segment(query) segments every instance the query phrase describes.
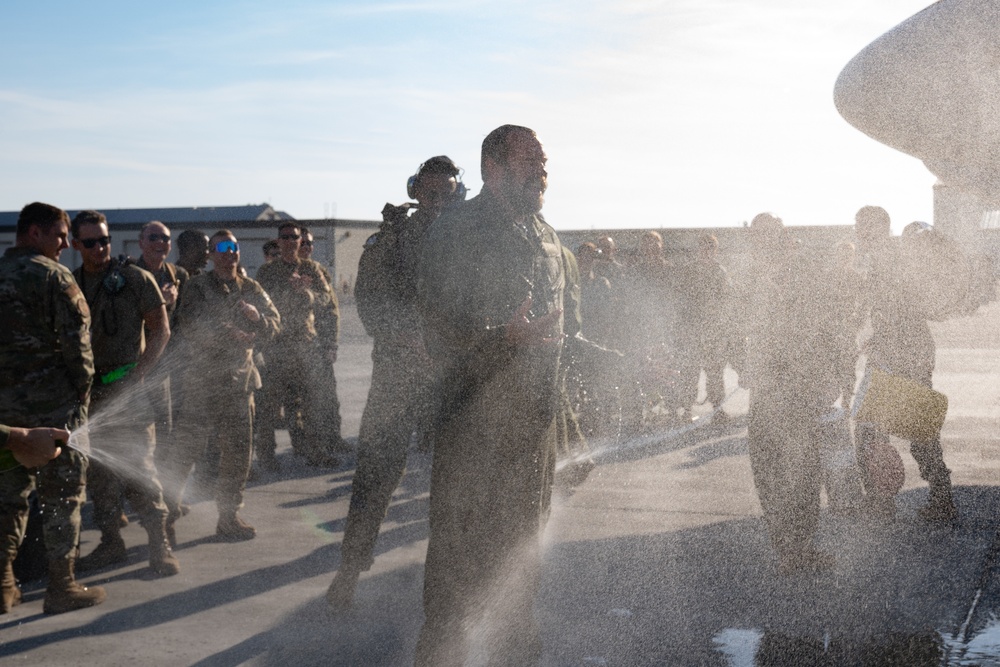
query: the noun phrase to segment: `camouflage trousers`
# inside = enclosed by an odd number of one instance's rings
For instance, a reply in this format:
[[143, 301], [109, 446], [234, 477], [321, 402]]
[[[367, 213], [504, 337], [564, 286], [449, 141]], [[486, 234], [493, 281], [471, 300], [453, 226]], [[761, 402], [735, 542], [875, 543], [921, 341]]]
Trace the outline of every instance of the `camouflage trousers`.
[[242, 507], [245, 488], [251, 465], [253, 396], [239, 387], [222, 388], [206, 381], [196, 382], [191, 378], [185, 403], [177, 417], [173, 447], [159, 456], [164, 487], [164, 497], [168, 508], [174, 516], [178, 515], [186, 481], [195, 463], [201, 460], [202, 455], [211, 442], [219, 453], [218, 472], [214, 496], [221, 514], [232, 514]]
[[[257, 419], [256, 445], [259, 453], [273, 455], [276, 446], [275, 435], [280, 407], [284, 404], [294, 449], [307, 457], [331, 453], [341, 445], [341, 426], [340, 409], [333, 366], [318, 346], [311, 343], [290, 344], [273, 358], [266, 356], [266, 369], [262, 376], [263, 385], [256, 395]], [[301, 411], [301, 434], [296, 427], [296, 409]]]
[[426, 363], [402, 350], [394, 350], [373, 355], [372, 381], [361, 421], [356, 470], [353, 480], [350, 504], [341, 551], [343, 569], [359, 571], [368, 570], [373, 563], [373, 552], [381, 524], [391, 503], [392, 496], [403, 476], [412, 434], [426, 429], [430, 422], [434, 406], [432, 371]]
[[86, 456], [64, 446], [59, 457], [40, 468], [27, 469], [21, 466], [0, 474], [0, 561], [15, 559], [27, 528], [30, 494], [37, 489], [43, 518], [43, 533], [46, 553], [50, 562], [75, 556], [81, 529], [81, 507], [85, 499], [85, 488], [88, 463]]

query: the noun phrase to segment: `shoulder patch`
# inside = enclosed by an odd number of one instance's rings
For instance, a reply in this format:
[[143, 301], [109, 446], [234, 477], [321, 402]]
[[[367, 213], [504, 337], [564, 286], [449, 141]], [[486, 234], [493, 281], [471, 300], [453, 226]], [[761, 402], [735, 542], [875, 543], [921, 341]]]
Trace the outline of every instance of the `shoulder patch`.
[[366, 241], [364, 245], [365, 248], [370, 247], [376, 244], [380, 236], [381, 235], [377, 232], [369, 237]]

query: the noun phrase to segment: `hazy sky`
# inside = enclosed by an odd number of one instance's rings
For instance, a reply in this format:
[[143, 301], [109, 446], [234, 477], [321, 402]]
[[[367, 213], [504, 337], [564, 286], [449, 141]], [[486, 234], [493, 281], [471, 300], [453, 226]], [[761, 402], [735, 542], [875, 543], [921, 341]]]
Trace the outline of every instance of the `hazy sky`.
[[67, 208], [113, 208], [268, 203], [299, 218], [377, 218], [384, 203], [405, 201], [405, 181], [425, 158], [445, 152], [466, 169], [465, 181], [472, 193], [479, 191], [479, 145], [490, 129], [507, 122], [535, 128], [549, 153], [550, 186], [544, 212], [556, 228], [737, 225], [762, 210], [774, 210], [790, 224], [847, 224], [863, 203], [886, 206], [898, 227], [915, 219], [931, 219], [933, 177], [920, 162], [863, 136], [839, 117], [832, 102], [833, 83], [847, 61], [874, 39], [929, 4], [928, 0], [842, 0], [830, 3], [793, 0], [603, 0], [411, 2], [285, 0], [281, 3], [213, 0], [160, 2], [5, 2], [0, 12], [5, 37], [0, 46], [0, 210], [15, 210], [38, 199]]

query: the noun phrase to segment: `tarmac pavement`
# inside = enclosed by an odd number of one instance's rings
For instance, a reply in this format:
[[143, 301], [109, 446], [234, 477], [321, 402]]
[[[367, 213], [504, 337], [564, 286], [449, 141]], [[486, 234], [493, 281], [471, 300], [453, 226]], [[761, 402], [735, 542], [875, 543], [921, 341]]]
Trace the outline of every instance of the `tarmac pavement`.
[[[1000, 449], [996, 429], [1000, 399], [1000, 306], [994, 305], [975, 315], [934, 327], [940, 351], [934, 385], [951, 399], [943, 436], [945, 459], [952, 469], [960, 518], [954, 525], [929, 526], [916, 515], [928, 492], [902, 442], [896, 441], [907, 469], [896, 521], [838, 517], [823, 509], [818, 541], [838, 559], [831, 573], [780, 577], [762, 522], [747, 455], [744, 393], [737, 389], [724, 408], [734, 419], [714, 425], [707, 415], [687, 431], [657, 433], [630, 447], [601, 451], [597, 466], [579, 488], [557, 492], [546, 536], [545, 569], [536, 607], [545, 645], [543, 665], [1000, 665], [1000, 578], [997, 574]], [[0, 619], [0, 665], [63, 665], [410, 665], [421, 620], [422, 563], [426, 548], [430, 456], [414, 450], [379, 539], [374, 568], [361, 577], [353, 609], [331, 618], [323, 596], [337, 566], [353, 471], [351, 460], [336, 470], [310, 468], [292, 454], [286, 439], [279, 450], [282, 472], [262, 475], [250, 485], [244, 516], [259, 529], [256, 540], [233, 544], [216, 541], [214, 503], [198, 501], [177, 526], [182, 574], [168, 578], [153, 578], [146, 567], [145, 532], [135, 523], [122, 531], [131, 555], [128, 563], [81, 579], [107, 587], [108, 600], [100, 606], [52, 617], [42, 614], [44, 581], [24, 584], [24, 603]], [[369, 379], [371, 347], [348, 306], [337, 374], [346, 437], [356, 437]], [[84, 531], [83, 554], [95, 547], [99, 534], [92, 527]]]

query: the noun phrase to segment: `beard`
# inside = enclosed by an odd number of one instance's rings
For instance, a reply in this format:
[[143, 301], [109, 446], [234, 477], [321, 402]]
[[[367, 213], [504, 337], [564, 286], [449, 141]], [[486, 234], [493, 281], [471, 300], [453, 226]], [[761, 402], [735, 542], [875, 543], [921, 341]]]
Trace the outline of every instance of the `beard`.
[[535, 178], [523, 183], [517, 183], [512, 179], [505, 181], [502, 190], [502, 198], [511, 210], [518, 216], [535, 214], [541, 211], [544, 203], [544, 195], [547, 185], [545, 178]]

